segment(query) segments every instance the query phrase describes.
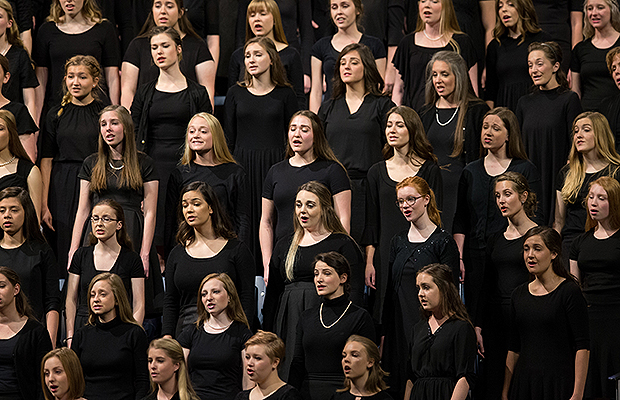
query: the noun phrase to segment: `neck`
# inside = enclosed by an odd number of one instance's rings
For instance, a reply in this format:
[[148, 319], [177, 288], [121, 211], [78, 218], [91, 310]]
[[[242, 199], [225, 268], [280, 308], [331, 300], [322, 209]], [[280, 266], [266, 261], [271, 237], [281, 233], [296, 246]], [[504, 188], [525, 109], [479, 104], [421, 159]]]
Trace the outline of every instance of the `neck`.
[[518, 232], [519, 236], [523, 236], [530, 228], [537, 225], [527, 216], [523, 208], [514, 215], [508, 218], [509, 225], [507, 230], [512, 230]]
[[210, 316], [207, 323], [213, 327], [219, 327], [221, 328], [229, 325], [232, 321], [227, 314], [226, 310], [223, 311], [217, 314], [210, 314]]
[[598, 221], [597, 227], [595, 228], [595, 232], [598, 232], [605, 233], [608, 237], [612, 235], [619, 230], [616, 227], [615, 229], [611, 227], [610, 223], [609, 218], [604, 219], [606, 220]]
[[218, 237], [215, 233], [211, 222], [206, 222], [201, 225], [194, 228], [196, 242], [201, 242], [218, 239]]
[[349, 391], [354, 396], [362, 396], [360, 397], [370, 396], [374, 394], [370, 392], [366, 391], [365, 386], [368, 379], [369, 373], [367, 370], [362, 376], [352, 379], [350, 379], [351, 387]]
[[499, 148], [493, 149], [489, 149], [489, 150], [486, 157], [488, 161], [492, 162], [494, 161], [498, 163], [501, 163], [506, 161], [507, 160], [511, 160], [507, 157], [506, 146], [507, 145], [504, 145]]
[[424, 29], [426, 33], [430, 38], [435, 39], [439, 37], [442, 33], [440, 27], [440, 22], [436, 22], [438, 23], [432, 24], [426, 23]]
[[22, 245], [25, 241], [23, 233], [23, 229], [20, 229], [12, 235], [5, 233], [0, 241], [0, 247], [11, 249], [12, 248], [16, 248]]
[[121, 250], [121, 246], [118, 242], [116, 235], [116, 233], [109, 238], [105, 240], [99, 240], [95, 246], [95, 250], [102, 251], [106, 253], [118, 254]]
[[541, 274], [535, 276], [535, 279], [548, 291], [546, 292], [551, 292], [558, 284], [561, 277], [556, 274], [553, 269], [551, 265], [547, 270]]
[[350, 84], [346, 84], [346, 93], [345, 95], [347, 100], [359, 100], [364, 98], [366, 94], [365, 85], [364, 79], [360, 81]]
[[438, 226], [432, 222], [429, 217], [427, 211], [415, 221], [412, 221], [410, 229], [416, 230], [418, 233], [424, 237], [428, 237]]
[[272, 89], [275, 85], [271, 78], [270, 69], [261, 74], [257, 76], [252, 76], [252, 86], [255, 90], [260, 91], [268, 91]]
[[330, 233], [322, 224], [318, 224], [320, 225], [314, 228], [304, 228], [304, 235], [309, 234], [311, 238], [317, 240], [321, 238], [323, 236]]
[[159, 389], [158, 390], [158, 395], [163, 395], [163, 397], [167, 399], [171, 399], [174, 394], [178, 392], [178, 386], [177, 382], [176, 375], [164, 383], [158, 384]]
[[279, 377], [278, 373], [276, 368], [265, 380], [261, 382], [257, 382], [257, 390], [259, 390], [264, 397], [272, 393], [278, 389], [285, 384]]
[[123, 158], [123, 144], [122, 142], [115, 146], [110, 146], [110, 158], [113, 160], [122, 160]]
[[113, 309], [106, 313], [99, 316], [98, 318], [101, 323], [106, 323], [111, 321], [116, 318], [116, 310], [114, 307]]
[[64, 23], [67, 24], [86, 24], [90, 22], [90, 21], [85, 18], [82, 12], [83, 11], [81, 11], [72, 17], [66, 14], [64, 16]]
[[178, 62], [175, 63], [166, 68], [160, 68], [160, 71], [157, 83], [157, 85], [164, 85], [184, 87], [186, 84], [186, 80], [185, 76], [181, 73], [180, 68]]
[[583, 153], [582, 153], [586, 167], [586, 168], [589, 166], [597, 170], [598, 170], [600, 166], [601, 168], [609, 163], [606, 162], [606, 161], [601, 158], [597, 150], [593, 148], [593, 150]]
[[179, 22], [177, 22], [173, 27], [179, 34], [182, 40], [185, 36], [187, 35], [182, 31], [180, 27]]
[[353, 23], [347, 27], [343, 28], [338, 28], [338, 30], [337, 34], [353, 38], [357, 38], [361, 33], [358, 28], [356, 23]]
[[71, 103], [75, 104], [73, 105], [83, 106], [87, 105], [93, 102], [94, 100], [92, 93], [88, 93], [87, 95], [81, 98], [76, 97], [72, 95]]
[[446, 97], [442, 97], [440, 96], [436, 104], [437, 108], [455, 108], [459, 106], [459, 105], [454, 99], [454, 93], [451, 93], [450, 95]]
[[298, 166], [307, 165], [315, 161], [316, 159], [312, 148], [308, 149], [310, 150], [303, 152], [295, 152], [293, 156], [293, 157], [290, 158], [290, 164], [294, 166]]
[[0, 308], [0, 324], [7, 324], [13, 322], [19, 322], [22, 318], [17, 311], [15, 304], [15, 299], [12, 303], [4, 307]]
[[594, 35], [593, 39], [605, 39], [618, 35], [618, 33], [613, 27], [611, 23], [612, 22], [609, 23], [603, 27], [594, 29]]
[[333, 300], [338, 298], [344, 295], [344, 290], [342, 286], [342, 284], [335, 292], [327, 295], [325, 297], [326, 300]]
[[220, 163], [216, 163], [213, 149], [211, 149], [205, 152], [195, 152], [195, 156], [194, 161], [197, 164], [203, 166], [214, 166], [219, 164]]
[[431, 314], [430, 319], [434, 319], [436, 321], [437, 325], [440, 325], [448, 319], [448, 316], [443, 314], [442, 312], [438, 310], [439, 311], [432, 311]]
[[556, 79], [555, 74], [547, 83], [539, 86], [539, 89], [545, 91], [552, 90], [560, 86]]
[[408, 155], [409, 149], [409, 144], [406, 145], [399, 148], [393, 147], [394, 153], [393, 157], [389, 160], [396, 166], [405, 166], [411, 164], [411, 160]]
[[6, 147], [0, 151], [0, 163], [5, 163], [12, 159], [14, 155], [11, 153], [8, 147], [9, 146]]
[[509, 37], [513, 38], [517, 38], [522, 34], [521, 31], [520, 32], [516, 23], [513, 27], [508, 28], [507, 32]]

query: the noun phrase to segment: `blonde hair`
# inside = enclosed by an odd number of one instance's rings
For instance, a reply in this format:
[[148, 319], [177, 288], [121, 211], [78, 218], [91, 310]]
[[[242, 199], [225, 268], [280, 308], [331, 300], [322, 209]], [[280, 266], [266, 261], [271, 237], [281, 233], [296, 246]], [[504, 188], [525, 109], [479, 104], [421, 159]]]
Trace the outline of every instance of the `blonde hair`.
[[249, 20], [251, 12], [258, 12], [263, 9], [264, 9], [273, 16], [273, 29], [274, 39], [277, 41], [288, 45], [283, 26], [280, 11], [277, 3], [273, 0], [253, 0], [247, 5], [246, 22], [246, 33], [245, 40], [248, 41], [256, 36], [249, 25]]
[[250, 328], [247, 318], [243, 310], [239, 296], [235, 284], [227, 273], [212, 273], [203, 278], [200, 284], [197, 297], [197, 310], [198, 318], [196, 322], [196, 327], [200, 329], [205, 322], [210, 319], [210, 314], [206, 309], [201, 299], [203, 286], [209, 281], [213, 279], [219, 280], [223, 285], [228, 296], [229, 302], [225, 310], [226, 314], [231, 320], [243, 323], [245, 325]]
[[[84, 0], [83, 6], [81, 12], [84, 18], [88, 20], [97, 24], [101, 23], [104, 19], [100, 10], [95, 1], [96, 0]], [[46, 19], [46, 21], [51, 21], [57, 24], [64, 22], [65, 14], [60, 4], [60, 0], [54, 0], [50, 6], [50, 11], [49, 15]]]
[[[620, 32], [620, 10], [618, 4], [615, 0], [604, 0], [607, 5], [610, 9], [610, 22], [613, 28], [616, 32]], [[583, 4], [583, 35], [586, 40], [594, 36], [595, 29], [591, 24], [587, 15], [588, 0], [585, 0]]]
[[[169, 357], [174, 363], [179, 365], [179, 368], [176, 373], [177, 388], [180, 400], [200, 400], [196, 394], [192, 386], [189, 375], [187, 364], [183, 353], [183, 349], [179, 343], [175, 340], [170, 338], [160, 338], [152, 341], [149, 346], [147, 353], [152, 349], [156, 349], [164, 351], [167, 357]], [[151, 392], [154, 393], [158, 390], [158, 385], [152, 381], [152, 376], [151, 379]]]
[[117, 274], [107, 272], [96, 275], [91, 281], [88, 288], [89, 315], [87, 325], [95, 325], [97, 316], [93, 311], [90, 302], [92, 296], [91, 293], [95, 284], [100, 281], [107, 281], [109, 284], [113, 293], [115, 302], [115, 308], [117, 312], [117, 316], [122, 322], [134, 324], [142, 327], [134, 318], [132, 312], [124, 285], [122, 280]]
[[95, 89], [99, 88], [99, 83], [102, 78], [102, 70], [99, 63], [93, 56], [87, 55], [77, 55], [70, 58], [65, 64], [64, 70], [66, 71], [62, 81], [63, 97], [61, 102], [61, 106], [57, 114], [60, 118], [64, 110], [64, 107], [72, 101], [73, 96], [66, 86], [66, 76], [70, 67], [79, 66], [85, 66], [96, 84], [95, 88], [91, 92], [92, 96], [96, 99], [98, 98], [97, 93]]
[[85, 382], [82, 367], [79, 359], [74, 351], [65, 347], [62, 347], [49, 351], [43, 358], [41, 364], [41, 382], [44, 396], [46, 400], [58, 400], [49, 390], [45, 382], [45, 365], [46, 361], [52, 358], [58, 358], [64, 370], [69, 387], [67, 393], [67, 397], [70, 399], [78, 399], [84, 394], [85, 386]]
[[[439, 33], [446, 36], [456, 34], [461, 34], [461, 32], [452, 0], [440, 0], [442, 6], [439, 25]], [[415, 32], [422, 32], [425, 28], [425, 22], [421, 19], [419, 11], [418, 13]], [[450, 37], [449, 43], [455, 52], [460, 54], [460, 47], [454, 38]]]
[[24, 44], [19, 35], [19, 29], [14, 17], [14, 13], [11, 4], [6, 0], [0, 0], [0, 8], [4, 9], [6, 13], [6, 19], [13, 22], [11, 27], [6, 29], [6, 33], [7, 40], [11, 45], [15, 45], [24, 48]]
[[236, 163], [228, 148], [222, 125], [216, 117], [206, 112], [201, 112], [194, 115], [190, 120], [187, 126], [185, 138], [184, 150], [181, 162], [182, 165], [188, 165], [197, 157], [194, 151], [190, 149], [189, 142], [189, 127], [196, 118], [203, 118], [207, 123], [212, 139], [212, 149], [214, 157], [214, 161], [219, 164], [228, 163]]

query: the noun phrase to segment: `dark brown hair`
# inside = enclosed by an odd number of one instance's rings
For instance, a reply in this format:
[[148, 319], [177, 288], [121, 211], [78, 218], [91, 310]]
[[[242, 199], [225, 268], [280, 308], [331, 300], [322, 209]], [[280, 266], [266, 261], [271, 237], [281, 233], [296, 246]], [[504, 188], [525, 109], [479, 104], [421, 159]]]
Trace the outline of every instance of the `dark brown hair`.
[[44, 243], [46, 243], [46, 240], [41, 231], [39, 222], [33, 202], [28, 192], [24, 188], [18, 187], [9, 187], [0, 191], [0, 201], [9, 198], [17, 198], [24, 210], [24, 222], [22, 226], [22, 233], [25, 240], [32, 240]]
[[[409, 135], [409, 145], [407, 155], [415, 166], [414, 157], [418, 157], [424, 160], [431, 160], [437, 163], [437, 158], [433, 152], [433, 148], [425, 133], [424, 126], [418, 114], [412, 108], [405, 106], [396, 106], [389, 110], [386, 116], [386, 122], [392, 114], [397, 114], [401, 116], [405, 124]], [[394, 156], [394, 148], [386, 143], [382, 151], [383, 157], [388, 159]]]
[[[506, 156], [509, 158], [514, 158], [523, 160], [527, 160], [528, 158], [523, 144], [520, 127], [517, 117], [511, 110], [505, 107], [497, 107], [485, 113], [483, 120], [492, 115], [499, 117], [507, 131], [507, 135]], [[482, 147], [482, 141], [480, 141], [481, 156], [487, 155], [487, 150]]]
[[[121, 228], [116, 231], [116, 238], [118, 242], [121, 246], [133, 251], [133, 246], [130, 238], [127, 232], [126, 221], [124, 212], [122, 207], [119, 203], [112, 199], [101, 199], [98, 203], [94, 205], [93, 209], [98, 206], [107, 206], [113, 209], [115, 214], [116, 222], [121, 222]], [[98, 239], [90, 231], [89, 236], [89, 242], [91, 246], [98, 243]], [[92, 209], [91, 212], [92, 215]]]
[[343, 57], [356, 50], [360, 57], [363, 67], [364, 88], [365, 94], [371, 94], [377, 96], [383, 96], [384, 81], [377, 68], [375, 59], [371, 51], [366, 45], [358, 43], [353, 43], [346, 46], [340, 53], [334, 67], [332, 99], [338, 99], [345, 96], [346, 92], [346, 85], [342, 80], [340, 73], [340, 67]]
[[[422, 274], [426, 274], [432, 277], [433, 281], [437, 286], [441, 294], [441, 305], [440, 303], [441, 313], [445, 316], [452, 317], [471, 323], [466, 309], [460, 297], [454, 281], [452, 270], [445, 264], [434, 263], [423, 267], [417, 272], [416, 277]], [[432, 313], [420, 307], [422, 315], [428, 320]]]

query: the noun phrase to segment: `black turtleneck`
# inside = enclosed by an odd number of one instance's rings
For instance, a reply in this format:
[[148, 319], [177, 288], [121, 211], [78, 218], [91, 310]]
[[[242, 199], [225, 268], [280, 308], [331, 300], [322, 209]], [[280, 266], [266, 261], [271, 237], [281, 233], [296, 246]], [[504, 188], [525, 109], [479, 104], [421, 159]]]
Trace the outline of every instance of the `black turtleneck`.
[[300, 389], [303, 380], [316, 374], [327, 374], [344, 379], [341, 363], [343, 347], [350, 335], [357, 334], [375, 340], [375, 330], [372, 318], [367, 311], [351, 303], [345, 294], [332, 300], [322, 299], [323, 308], [322, 313], [324, 326], [334, 325], [327, 329], [323, 326], [320, 319], [320, 306], [309, 309], [302, 313], [297, 328], [296, 344], [289, 377], [289, 383]]
[[104, 323], [97, 321], [96, 325], [87, 325], [81, 328], [74, 334], [71, 348], [75, 351], [79, 358], [83, 369], [86, 385], [84, 397], [90, 400], [138, 400], [147, 395], [149, 388], [149, 382], [147, 366], [147, 355], [148, 341], [144, 330], [136, 324], [122, 322], [118, 317], [109, 322]]

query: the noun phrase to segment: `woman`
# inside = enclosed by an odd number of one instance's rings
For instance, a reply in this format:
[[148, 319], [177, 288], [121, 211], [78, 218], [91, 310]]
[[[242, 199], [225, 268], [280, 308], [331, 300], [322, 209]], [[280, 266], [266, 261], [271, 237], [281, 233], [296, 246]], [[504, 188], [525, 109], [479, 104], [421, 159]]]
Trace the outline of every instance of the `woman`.
[[551, 40], [549, 35], [542, 31], [538, 25], [538, 21], [532, 0], [495, 0], [495, 7], [497, 16], [493, 33], [493, 39], [488, 45], [486, 55], [486, 64], [485, 99], [491, 108], [500, 106], [509, 108], [513, 113], [516, 109], [519, 98], [527, 94], [531, 86], [531, 80], [527, 69], [528, 47], [531, 43]]
[[598, 110], [601, 106], [601, 100], [619, 92], [610, 77], [607, 70], [605, 60], [606, 53], [612, 48], [620, 45], [620, 11], [616, 0], [586, 0], [583, 5], [584, 17], [584, 34], [585, 40], [574, 46], [571, 62], [571, 87], [580, 96], [583, 109], [589, 111]]
[[[306, 310], [301, 314], [296, 337], [295, 351], [291, 365], [290, 382], [304, 393], [304, 398], [315, 399], [327, 399], [342, 385], [343, 375], [341, 350], [344, 346], [348, 337], [355, 334], [375, 340], [374, 324], [370, 315], [366, 310], [355, 305], [349, 298], [351, 287], [349, 279], [352, 271], [349, 263], [343, 255], [334, 251], [316, 255], [314, 265], [314, 282], [317, 294], [321, 297], [321, 304]], [[302, 386], [303, 381], [307, 381], [307, 386]]]
[[[8, 58], [0, 54], [0, 75], [3, 79], [0, 79], [0, 110], [6, 110], [12, 113], [16, 122], [16, 129], [20, 140], [29, 157], [32, 162], [36, 162], [37, 150], [36, 146], [38, 134], [34, 134], [40, 130], [35, 123], [28, 108], [23, 104], [17, 101], [12, 101], [6, 97], [2, 91], [7, 84], [12, 81]], [[0, 19], [2, 15], [2, 0], [0, 0]], [[0, 42], [1, 40], [3, 36], [0, 36]]]
[[[504, 230], [506, 223], [494, 201], [493, 178], [507, 172], [517, 172], [523, 174], [535, 192], [540, 191], [540, 176], [535, 166], [528, 161], [522, 143], [518, 122], [513, 112], [504, 107], [498, 107], [485, 114], [480, 138], [481, 146], [486, 156], [467, 165], [464, 170], [459, 181], [457, 205], [453, 227], [453, 236], [459, 248], [462, 274], [465, 279], [465, 299], [469, 313], [475, 321], [483, 275], [487, 239], [493, 234]], [[544, 216], [539, 216], [538, 220], [544, 220]]]
[[[159, 78], [140, 86], [131, 105], [131, 115], [134, 123], [138, 150], [144, 152], [157, 161], [156, 171], [159, 178], [157, 215], [164, 216], [166, 185], [170, 175], [177, 165], [185, 138], [185, 129], [192, 116], [199, 112], [211, 112], [212, 108], [205, 88], [184, 75], [181, 71], [179, 62], [182, 57], [182, 42], [179, 33], [172, 27], [160, 26], [152, 29], [149, 33], [152, 60], [159, 69]], [[163, 244], [164, 217], [156, 220], [155, 241], [158, 246]]]
[[427, 182], [436, 195], [437, 202], [441, 207], [443, 187], [440, 169], [437, 165], [437, 158], [433, 153], [433, 148], [426, 137], [422, 123], [417, 113], [407, 106], [399, 106], [391, 109], [386, 115], [385, 136], [388, 142], [384, 145], [383, 154], [385, 160], [375, 164], [369, 169], [367, 177], [366, 208], [366, 225], [361, 243], [366, 246], [366, 285], [377, 290], [374, 294], [373, 317], [377, 323], [382, 320], [383, 305], [387, 286], [387, 277], [389, 265], [389, 248], [392, 237], [408, 227], [407, 221], [403, 220], [402, 215], [396, 204], [396, 185], [405, 178], [411, 176], [419, 176]]
[[0, 191], [0, 215], [2, 219], [2, 237], [0, 241], [0, 265], [9, 265], [20, 277], [22, 291], [29, 298], [29, 302], [33, 309], [33, 316], [40, 321], [45, 321], [51, 341], [55, 344], [61, 307], [58, 278], [58, 266], [52, 250], [41, 233], [39, 222], [33, 205], [28, 193], [25, 189], [17, 187], [11, 187]]
[[151, 380], [151, 394], [141, 400], [157, 400], [161, 398], [179, 400], [200, 400], [192, 388], [187, 365], [181, 345], [173, 339], [167, 338], [161, 338], [152, 341], [148, 350], [148, 363]]
[[585, 391], [585, 398], [614, 398], [616, 391], [614, 381], [610, 381], [607, 377], [616, 374], [612, 371], [620, 370], [620, 354], [614, 344], [614, 340], [620, 330], [620, 308], [616, 289], [620, 283], [617, 265], [620, 255], [618, 243], [620, 223], [617, 215], [620, 208], [620, 184], [614, 178], [602, 177], [591, 183], [586, 203], [588, 211], [586, 226], [586, 232], [572, 242], [570, 257], [570, 269], [572, 274], [578, 278], [581, 283], [583, 293], [588, 305], [591, 347], [590, 359]]
[[357, 399], [386, 400], [392, 400], [392, 397], [386, 392], [387, 386], [382, 378], [388, 374], [382, 368], [380, 364], [381, 357], [377, 345], [371, 340], [365, 337], [358, 335], [352, 335], [348, 338], [342, 353], [342, 366], [345, 377], [344, 389], [338, 389], [336, 393], [332, 396], [331, 400], [353, 400]]
[[66, 318], [67, 340], [69, 347], [75, 331], [88, 323], [89, 309], [88, 301], [89, 297], [88, 287], [94, 277], [103, 272], [109, 272], [118, 275], [122, 281], [129, 300], [132, 304], [132, 317], [141, 324], [145, 315], [145, 291], [144, 272], [139, 256], [132, 249], [132, 244], [127, 233], [125, 216], [120, 204], [110, 199], [105, 199], [98, 202], [93, 208], [91, 218], [92, 232], [89, 236], [89, 246], [79, 248], [73, 256], [68, 273], [66, 307]]
[[[332, 206], [332, 196], [328, 189], [320, 183], [311, 180], [299, 187], [295, 202], [294, 234], [281, 239], [275, 246], [270, 264], [269, 282], [263, 308], [265, 329], [273, 331], [286, 342], [288, 354], [293, 354], [295, 347], [296, 328], [302, 312], [321, 304], [313, 282], [314, 272], [314, 259], [317, 254], [331, 251], [335, 251], [343, 255], [352, 267], [352, 274], [350, 280], [352, 287], [351, 299], [357, 305], [362, 305], [364, 285], [363, 258], [360, 250], [355, 242], [346, 232]], [[280, 369], [282, 376], [287, 380], [292, 357], [282, 363]]]
[[195, 295], [200, 286], [197, 285], [204, 277], [213, 273], [226, 273], [234, 283], [246, 316], [254, 317], [254, 283], [255, 269], [252, 256], [246, 244], [236, 239], [236, 235], [213, 190], [203, 182], [193, 182], [182, 189], [179, 209], [183, 219], [178, 229], [177, 238], [178, 245], [171, 252], [166, 264], [166, 291], [164, 299], [164, 316], [162, 334], [178, 336], [183, 329], [196, 321], [196, 308]]
[[151, 5], [150, 12], [139, 34], [130, 44], [125, 53], [122, 64], [121, 85], [121, 104], [129, 110], [139, 87], [158, 78], [160, 63], [153, 63], [153, 57], [150, 45], [150, 32], [155, 27], [171, 27], [177, 32], [181, 39], [183, 50], [183, 58], [179, 62], [180, 71], [186, 78], [205, 87], [210, 97], [210, 103], [213, 104], [215, 78], [217, 65], [214, 61], [213, 54], [219, 55], [219, 49], [207, 47], [204, 40], [197, 34], [186, 16], [183, 0], [173, 0], [168, 1], [154, 0], [140, 2], [146, 6]]
[[420, 311], [424, 318], [414, 326], [412, 333], [412, 343], [410, 347], [410, 373], [404, 398], [413, 400], [440, 399], [465, 400], [475, 377], [476, 352], [475, 333], [452, 277], [452, 270], [445, 264], [430, 264], [420, 269], [416, 275], [416, 285], [421, 306]]
[[[37, 220], [41, 221], [41, 200], [43, 188], [43, 184], [40, 170], [32, 161], [21, 142], [15, 116], [9, 109], [0, 109], [0, 138], [4, 138], [0, 142], [0, 161], [0, 190], [10, 187], [20, 187], [28, 191], [30, 197], [35, 208]], [[3, 60], [0, 57], [0, 68]]]
[[286, 159], [272, 166], [269, 171], [263, 184], [262, 207], [259, 236], [263, 261], [264, 277], [268, 280], [270, 263], [274, 243], [294, 232], [294, 223], [290, 216], [294, 214], [295, 195], [299, 187], [308, 181], [316, 181], [325, 185], [331, 193], [335, 211], [347, 231], [351, 221], [351, 186], [347, 173], [334, 154], [328, 143], [319, 117], [311, 111], [303, 110], [295, 113], [289, 123]]
[[559, 234], [550, 227], [534, 227], [525, 234], [524, 239], [523, 256], [528, 272], [534, 276], [534, 280], [521, 285], [514, 290], [511, 297], [511, 332], [508, 354], [506, 360], [506, 373], [502, 395], [502, 399], [561, 398], [582, 398], [586, 379], [589, 355], [589, 344], [587, 306], [574, 277], [567, 271], [562, 262], [562, 242]]
[[49, 230], [46, 235], [52, 238], [53, 246], [62, 272], [68, 264], [68, 255], [71, 245], [71, 234], [78, 205], [80, 186], [78, 175], [83, 162], [88, 156], [97, 151], [97, 142], [100, 131], [98, 124], [100, 111], [105, 107], [99, 100], [96, 90], [102, 77], [102, 71], [96, 59], [91, 56], [74, 56], [66, 62], [63, 86], [65, 94], [61, 105], [52, 108], [47, 115], [43, 131], [41, 158], [41, 170], [43, 181], [42, 210], [42, 221]]
[[615, 149], [613, 136], [606, 120], [600, 113], [592, 112], [584, 112], [576, 117], [573, 124], [573, 140], [567, 164], [560, 171], [556, 188], [556, 197], [555, 216], [553, 228], [562, 234], [562, 250], [568, 251], [573, 240], [585, 231], [587, 212], [584, 206], [584, 201], [587, 195], [589, 184], [602, 176], [609, 176], [615, 179], [620, 178], [620, 157]]
[[[230, 88], [226, 96], [225, 107], [226, 120], [225, 131], [229, 148], [237, 161], [245, 168], [249, 179], [250, 223], [250, 232], [258, 232], [261, 207], [262, 184], [271, 166], [282, 160], [285, 150], [287, 124], [298, 109], [298, 104], [294, 92], [286, 80], [285, 73], [274, 43], [267, 37], [256, 37], [249, 40], [244, 47], [246, 73], [244, 81]], [[258, 239], [255, 234], [249, 246], [257, 260], [261, 260]]]
[[50, 7], [50, 13], [46, 21], [39, 29], [33, 51], [33, 59], [36, 65], [36, 76], [40, 84], [36, 90], [37, 120], [43, 111], [53, 108], [63, 102], [63, 72], [66, 76], [66, 61], [79, 54], [92, 56], [103, 69], [105, 79], [102, 79], [102, 89], [107, 93], [112, 104], [118, 104], [120, 97], [120, 85], [119, 68], [121, 57], [118, 39], [114, 26], [107, 20], [103, 18], [99, 8], [94, 0], [87, 0], [77, 3], [70, 3], [53, 0]]
[[448, 265], [452, 270], [453, 277], [455, 284], [459, 279], [459, 253], [456, 244], [450, 235], [441, 228], [441, 220], [434, 193], [423, 178], [415, 176], [406, 178], [396, 185], [397, 199], [396, 203], [409, 224], [409, 229], [398, 234], [392, 239], [390, 253], [390, 262], [388, 274], [388, 291], [384, 309], [384, 325], [388, 328], [385, 334], [384, 365], [391, 375], [388, 383], [391, 387], [391, 395], [395, 398], [403, 398], [406, 379], [406, 365], [402, 359], [410, 345], [410, 334], [419, 317], [415, 306], [419, 300], [414, 292], [416, 272], [426, 265], [438, 262]]
[[[304, 72], [300, 55], [296, 48], [289, 44], [285, 35], [279, 7], [275, 0], [252, 0], [247, 7], [245, 23], [245, 42], [255, 37], [267, 37], [273, 41], [280, 57], [288, 80], [292, 85], [298, 100], [299, 109], [305, 108], [306, 102], [304, 91]], [[232, 54], [229, 65], [228, 74], [228, 87], [232, 87], [239, 81], [243, 81], [245, 76], [244, 55], [242, 48], [238, 48]]]
[[365, 224], [365, 194], [366, 190], [365, 179], [368, 171], [372, 165], [381, 160], [381, 150], [386, 142], [383, 132], [386, 112], [394, 106], [390, 98], [382, 93], [383, 81], [369, 49], [362, 44], [353, 43], [343, 49], [337, 59], [337, 72], [334, 76], [334, 86], [332, 99], [326, 101], [321, 107], [319, 114], [324, 125], [327, 139], [336, 156], [343, 164], [352, 180], [352, 214], [357, 216], [351, 220], [352, 224], [350, 231], [356, 240], [360, 240]]
[[0, 361], [1, 371], [0, 378], [4, 386], [2, 396], [11, 400], [37, 399], [42, 397], [39, 374], [40, 362], [46, 353], [52, 349], [50, 337], [44, 327], [35, 320], [27, 299], [21, 288], [19, 276], [11, 268], [0, 266], [0, 340], [3, 356]]
[[[380, 79], [373, 77], [373, 82], [368, 82], [368, 86], [361, 85], [361, 89], [366, 89], [361, 95], [365, 94], [372, 88], [381, 93], [386, 66], [386, 51], [382, 42], [377, 38], [363, 34], [359, 28], [359, 23], [363, 15], [363, 5], [361, 0], [330, 0], [331, 19], [337, 30], [333, 36], [326, 36], [316, 42], [312, 48], [311, 68], [312, 74], [312, 83], [309, 106], [310, 110], [317, 113], [322, 105], [322, 95], [325, 100], [341, 97], [344, 93], [333, 93], [337, 84], [333, 79], [337, 79], [338, 65], [342, 70], [342, 54], [345, 49], [352, 44], [359, 44], [354, 48], [349, 48], [345, 54], [353, 49], [358, 50], [361, 44], [369, 49], [367, 60], [363, 60], [364, 69], [371, 68], [368, 64], [372, 63], [380, 75]], [[325, 82], [327, 90], [323, 94], [323, 82]], [[356, 110], [363, 99], [358, 99], [358, 106], [352, 108]], [[377, 88], [375, 84], [381, 81], [381, 87]], [[374, 90], [371, 94], [376, 94]]]
[[442, 207], [443, 220], [446, 231], [452, 232], [452, 222], [457, 205], [456, 201], [459, 178], [466, 164], [478, 159], [480, 155], [480, 135], [484, 114], [489, 111], [489, 107], [476, 97], [467, 74], [467, 67], [462, 57], [452, 51], [442, 51], [434, 54], [426, 67], [426, 104], [420, 114], [428, 138], [438, 158], [438, 163], [442, 171], [443, 193], [445, 201]]
[[86, 158], [78, 175], [80, 182], [80, 197], [73, 230], [70, 254], [74, 253], [80, 245], [88, 245], [91, 228], [88, 218], [91, 211], [91, 205], [106, 199], [114, 200], [122, 207], [125, 217], [124, 228], [142, 261], [147, 290], [145, 314], [161, 313], [163, 294], [159, 264], [153, 243], [156, 214], [158, 182], [154, 169], [154, 162], [149, 156], [136, 150], [135, 137], [131, 115], [123, 106], [113, 105], [103, 109], [99, 116], [100, 133], [98, 141], [98, 152]]
[[[599, 110], [607, 119], [610, 125], [616, 144], [616, 148], [620, 148], [620, 119], [618, 118], [620, 115], [620, 90], [618, 93], [603, 100]], [[616, 86], [620, 89], [620, 47], [615, 47], [606, 54], [606, 63], [608, 71]]]
[[179, 342], [183, 348], [194, 389], [201, 400], [233, 400], [238, 392], [245, 388], [242, 384], [242, 352], [245, 343], [252, 335], [249, 329], [248, 320], [242, 308], [240, 299], [232, 279], [225, 273], [210, 273], [199, 284], [197, 308], [198, 318], [195, 323], [186, 327], [179, 336]]
[[278, 374], [278, 367], [285, 355], [285, 347], [284, 342], [273, 333], [260, 330], [246, 342], [244, 348], [244, 366], [248, 379], [256, 384], [252, 389], [245, 390], [237, 394], [235, 400], [265, 399], [272, 400], [301, 400], [302, 396], [292, 385], [288, 384], [281, 380]]
[[516, 287], [529, 281], [529, 274], [523, 262], [523, 237], [527, 231], [537, 225], [531, 218], [534, 218], [537, 202], [537, 195], [531, 190], [526, 178], [521, 173], [508, 171], [500, 175], [494, 179], [495, 202], [501, 213], [508, 221], [508, 226], [505, 231], [492, 234], [487, 243], [483, 285], [474, 323], [479, 346], [479, 353], [484, 356], [484, 370], [479, 372], [477, 387], [481, 387], [480, 394], [481, 398], [490, 400], [500, 398], [504, 379], [504, 369], [508, 347], [510, 312], [510, 296]]
[[176, 245], [174, 237], [178, 228], [179, 203], [179, 195], [183, 186], [196, 181], [206, 182], [213, 190], [227, 215], [231, 218], [234, 229], [241, 241], [249, 243], [254, 233], [250, 232], [249, 199], [247, 175], [244, 169], [234, 160], [227, 146], [223, 129], [218, 119], [214, 115], [202, 112], [193, 116], [188, 125], [186, 132], [185, 145], [181, 162], [172, 172], [167, 186], [166, 203], [166, 227], [165, 231], [166, 255]]
[[518, 101], [516, 114], [520, 124], [526, 153], [539, 170], [541, 177], [542, 191], [538, 192], [543, 215], [550, 219], [555, 201], [555, 190], [558, 173], [565, 164], [569, 154], [571, 139], [571, 127], [575, 117], [582, 112], [581, 104], [578, 96], [575, 92], [571, 91], [564, 71], [561, 67], [562, 59], [562, 50], [556, 42], [531, 43], [528, 48], [528, 67], [530, 76], [535, 86], [535, 90]]
[[72, 338], [71, 349], [75, 351], [82, 365], [86, 383], [84, 397], [89, 400], [110, 399], [127, 400], [140, 399], [148, 393], [147, 361], [146, 357], [148, 344], [146, 333], [133, 317], [122, 279], [117, 275], [106, 271], [94, 277], [88, 287], [89, 316], [87, 325], [77, 330]]
[[45, 400], [84, 400], [81, 396], [83, 395], [85, 386], [84, 377], [80, 361], [75, 353], [69, 348], [62, 347], [51, 351], [46, 354], [41, 363], [41, 381]]
[[[435, 53], [445, 50], [460, 54], [465, 61], [464, 70], [471, 80], [472, 90], [478, 86], [477, 57], [473, 43], [467, 34], [461, 33], [456, 17], [452, 0], [433, 1], [429, 0], [420, 0], [418, 4], [418, 14], [415, 32], [410, 33], [401, 40], [393, 59], [393, 63], [397, 70], [392, 99], [398, 105], [407, 105], [419, 112], [424, 104], [425, 80], [424, 72], [426, 68], [426, 93], [429, 92], [429, 69], [427, 65]], [[465, 95], [468, 91], [468, 83], [459, 94]], [[466, 77], [459, 77], [463, 82], [467, 82]], [[430, 103], [426, 94], [426, 104]], [[457, 99], [464, 100], [464, 96]]]

